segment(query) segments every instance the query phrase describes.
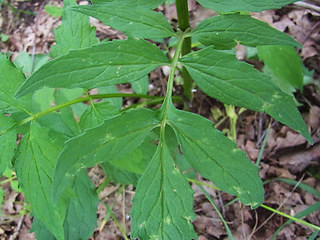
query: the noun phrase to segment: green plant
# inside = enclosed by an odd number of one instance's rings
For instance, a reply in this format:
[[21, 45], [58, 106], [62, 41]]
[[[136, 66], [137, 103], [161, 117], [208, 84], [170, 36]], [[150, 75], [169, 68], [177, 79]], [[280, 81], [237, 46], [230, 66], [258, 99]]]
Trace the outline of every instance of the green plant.
[[[236, 148], [234, 143], [213, 127], [212, 122], [198, 115], [176, 109], [173, 103], [182, 99], [173, 95], [173, 84], [177, 69], [183, 77], [184, 96], [190, 101], [192, 97], [192, 90], [194, 83], [207, 94], [225, 103], [267, 113], [277, 120], [300, 132], [308, 141], [312, 142], [311, 136], [295, 104], [293, 97], [281, 91], [268, 77], [248, 64], [238, 61], [233, 53], [223, 51], [232, 49], [238, 43], [254, 47], [264, 45], [284, 45], [302, 47], [297, 41], [240, 11], [259, 11], [280, 7], [295, 1], [292, 0], [272, 1], [258, 0], [253, 3], [243, 0], [224, 1], [197, 0], [202, 6], [216, 10], [222, 14], [207, 19], [191, 30], [189, 24], [187, 0], [176, 0], [179, 30], [174, 31], [163, 15], [152, 10], [164, 2], [164, 0], [93, 0], [93, 5], [77, 6], [73, 0], [65, 0], [63, 24], [55, 31], [56, 45], [52, 47], [51, 55], [54, 59], [45, 64], [26, 79], [22, 71], [13, 66], [6, 56], [0, 54], [0, 109], [5, 115], [1, 115], [1, 157], [0, 172], [12, 164], [17, 173], [18, 180], [32, 209], [34, 218], [32, 230], [36, 232], [37, 239], [88, 239], [96, 226], [97, 194], [85, 170], [100, 163], [109, 177], [123, 184], [134, 184], [136, 190], [131, 213], [132, 223], [131, 238], [148, 239], [192, 239], [197, 237], [191, 222], [195, 217], [193, 210], [193, 192], [182, 172], [187, 169], [194, 169], [222, 190], [238, 197], [244, 203], [255, 209], [262, 204], [264, 196], [263, 186], [258, 174], [258, 168], [247, 159], [244, 152]], [[156, 68], [163, 65], [171, 67], [165, 98], [145, 95], [147, 75]], [[129, 39], [98, 43], [87, 15], [94, 17], [106, 24], [125, 33]], [[152, 100], [143, 102], [142, 106], [163, 102], [159, 110], [140, 108], [134, 105], [121, 110], [122, 97], [139, 97]], [[175, 54], [171, 59], [155, 45], [143, 39], [152, 39], [156, 42], [164, 38], [176, 38]], [[138, 94], [118, 94], [113, 84], [134, 83]], [[202, 44], [202, 50], [192, 52], [191, 39]], [[24, 135], [16, 149], [16, 137], [18, 133]], [[91, 95], [89, 90], [97, 87], [99, 94]], [[93, 99], [102, 99], [98, 103]]]

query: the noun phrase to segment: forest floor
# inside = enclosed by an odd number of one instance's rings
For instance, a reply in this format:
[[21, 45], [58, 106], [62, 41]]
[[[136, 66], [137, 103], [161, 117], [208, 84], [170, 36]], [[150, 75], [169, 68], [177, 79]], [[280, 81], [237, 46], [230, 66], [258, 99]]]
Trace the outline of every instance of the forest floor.
[[[236, 128], [237, 135], [236, 139], [238, 147], [246, 152], [249, 158], [255, 163], [260, 152], [262, 153], [260, 165], [260, 175], [265, 184], [265, 199], [264, 204], [293, 216], [307, 208], [319, 202], [319, 196], [304, 190], [302, 183], [306, 184], [320, 192], [320, 51], [320, 10], [295, 5], [291, 5], [279, 10], [273, 10], [251, 14], [255, 17], [290, 35], [300, 42], [304, 47], [299, 53], [307, 70], [305, 78], [306, 84], [302, 92], [297, 91], [295, 95], [297, 100], [301, 105], [299, 109], [307, 124], [314, 140], [314, 145], [309, 145], [302, 136], [289, 128], [271, 119], [268, 115], [246, 110], [239, 113]], [[4, 53], [10, 52], [12, 60], [16, 59], [22, 51], [32, 54], [48, 54], [54, 41], [53, 29], [58, 27], [61, 22], [61, 17], [51, 17], [44, 9], [47, 4], [51, 5], [62, 6], [62, 1], [58, 0], [29, 1], [17, 0], [4, 0], [4, 4], [1, 11], [0, 24], [0, 51]], [[234, 197], [205, 186], [205, 190], [211, 195], [229, 225], [235, 239], [259, 239], [266, 240], [271, 239], [276, 230], [288, 220], [263, 208], [252, 210], [247, 206], [243, 206], [238, 202], [225, 206]], [[123, 189], [120, 185], [111, 183], [100, 192], [100, 201], [98, 215], [98, 226], [91, 239], [102, 240], [124, 239], [119, 229], [111, 217], [104, 222], [107, 211], [106, 205], [113, 206], [112, 210], [119, 223], [125, 226], [127, 232], [130, 233], [130, 219], [129, 214], [134, 190], [133, 186], [127, 186]], [[7, 181], [3, 176], [0, 181], [4, 194], [0, 219], [0, 240], [9, 239], [31, 240], [36, 238], [33, 233], [29, 233], [32, 222], [29, 212], [28, 205], [24, 203], [24, 197], [16, 185], [16, 181]], [[195, 192], [194, 210], [197, 218], [193, 223], [198, 234], [200, 240], [227, 239], [226, 231], [218, 215], [203, 193], [196, 185], [192, 185]], [[218, 129], [227, 133], [229, 128], [229, 121], [223, 104], [209, 97], [196, 88], [190, 110], [208, 118], [218, 125]], [[298, 223], [291, 223], [283, 228], [276, 238], [280, 240], [291, 239], [299, 240], [306, 239], [312, 234], [314, 230]], [[150, 73], [150, 94], [163, 94], [166, 86], [161, 80], [166, 78], [166, 69], [160, 68]], [[196, 26], [200, 21], [214, 13], [203, 8], [193, 0], [189, 0], [191, 19], [191, 25]], [[113, 39], [121, 39], [126, 38], [123, 34], [103, 25], [95, 19], [91, 19], [93, 25], [97, 26], [97, 37], [101, 40], [106, 38]], [[98, 186], [104, 181], [105, 177], [101, 169], [97, 167], [90, 169], [89, 173], [94, 183]], [[177, 21], [175, 10], [175, 5], [158, 7], [174, 25]], [[319, 207], [302, 219], [315, 225], [320, 226], [320, 211]], [[239, 45], [236, 52], [239, 59], [246, 61], [246, 50], [243, 46]], [[118, 86], [121, 92], [132, 92], [130, 84]], [[263, 65], [258, 60], [249, 60], [260, 70]], [[282, 179], [288, 179], [296, 181], [289, 184]], [[210, 182], [199, 177], [201, 181], [210, 184]], [[264, 148], [263, 143], [266, 137], [266, 144]], [[178, 86], [175, 92], [179, 92]], [[237, 113], [241, 109], [236, 108]], [[126, 105], [131, 103], [127, 100]]]

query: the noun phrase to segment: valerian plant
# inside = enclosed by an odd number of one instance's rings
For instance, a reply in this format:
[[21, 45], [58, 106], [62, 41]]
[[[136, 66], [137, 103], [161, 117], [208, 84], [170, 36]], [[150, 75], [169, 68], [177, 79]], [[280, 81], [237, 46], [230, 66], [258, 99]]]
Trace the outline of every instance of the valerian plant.
[[[21, 69], [16, 68], [5, 55], [0, 55], [1, 162], [0, 173], [10, 166], [15, 169], [20, 184], [31, 207], [33, 219], [32, 231], [36, 232], [37, 239], [77, 240], [90, 238], [96, 226], [96, 213], [99, 200], [93, 185], [85, 170], [100, 163], [108, 176], [123, 184], [133, 184], [136, 188], [131, 214], [132, 225], [130, 238], [149, 239], [196, 239], [197, 235], [191, 221], [195, 219], [193, 208], [193, 192], [183, 172], [187, 169], [193, 169], [205, 178], [209, 179], [221, 190], [238, 197], [242, 203], [257, 209], [263, 202], [264, 192], [258, 169], [235, 144], [216, 129], [211, 121], [199, 115], [177, 109], [172, 100], [180, 100], [173, 93], [173, 84], [178, 70], [183, 78], [184, 96], [190, 101], [192, 97], [192, 88], [196, 85], [208, 95], [228, 104], [267, 113], [276, 120], [299, 132], [311, 143], [311, 137], [292, 96], [280, 90], [279, 86], [267, 76], [246, 63], [238, 61], [231, 49], [238, 43], [251, 47], [270, 46], [301, 47], [300, 43], [285, 34], [248, 15], [248, 11], [259, 11], [281, 7], [295, 0], [196, 0], [204, 7], [221, 14], [202, 20], [195, 29], [190, 29], [187, 0], [176, 0], [179, 29], [173, 29], [162, 13], [154, 10], [165, 0], [94, 0], [88, 5], [79, 6], [72, 0], [64, 0], [64, 14], [61, 26], [55, 30], [56, 45], [52, 47], [51, 55], [53, 59], [26, 78]], [[166, 95], [162, 97], [146, 95], [149, 73], [161, 65], [170, 67]], [[95, 28], [89, 24], [89, 16], [96, 18], [105, 24], [124, 33], [128, 39], [97, 42]], [[122, 110], [122, 97], [139, 97], [149, 99], [146, 103], [162, 103], [161, 108], [157, 110], [132, 106]], [[155, 44], [165, 38], [176, 39], [175, 52], [172, 58]], [[116, 91], [115, 84], [132, 83], [136, 94], [121, 94]], [[200, 42], [199, 51], [191, 49], [191, 42]], [[16, 147], [17, 133], [23, 136]], [[99, 94], [92, 95], [90, 89], [96, 88]]]

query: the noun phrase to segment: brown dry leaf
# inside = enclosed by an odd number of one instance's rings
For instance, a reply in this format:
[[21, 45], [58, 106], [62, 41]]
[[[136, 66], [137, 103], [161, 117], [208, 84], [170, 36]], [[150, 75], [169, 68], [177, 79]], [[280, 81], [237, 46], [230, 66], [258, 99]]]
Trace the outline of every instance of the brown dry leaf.
[[269, 136], [267, 141], [268, 147], [268, 152], [273, 154], [272, 155], [274, 156], [278, 154], [278, 152], [285, 152], [287, 148], [288, 149], [291, 149], [290, 152], [295, 149], [292, 149], [292, 148], [306, 144], [306, 141], [303, 136], [297, 133], [292, 132], [292, 130], [288, 127], [284, 126], [281, 130], [280, 132], [277, 132], [273, 129], [270, 130]]
[[308, 126], [310, 126], [312, 130], [315, 130], [320, 128], [320, 108], [316, 106], [312, 106], [310, 109], [310, 111], [307, 118], [307, 122]]
[[301, 172], [309, 166], [312, 165], [319, 165], [320, 153], [320, 143], [318, 143], [305, 150], [301, 151], [297, 153], [290, 154], [280, 157], [279, 160], [280, 165], [281, 165], [287, 168], [293, 173], [297, 173]]
[[250, 140], [247, 140], [245, 147], [245, 151], [247, 152], [248, 157], [252, 160], [256, 160], [258, 156], [259, 152], [259, 149], [256, 148], [256, 143]]
[[221, 222], [219, 218], [215, 219], [204, 216], [197, 216], [197, 218], [195, 222], [194, 223], [195, 228], [198, 234], [203, 234], [207, 236], [208, 236], [208, 234], [217, 238], [220, 238], [220, 236], [225, 234], [225, 230], [224, 229], [221, 225]]
[[241, 240], [246, 239], [247, 236], [249, 236], [251, 232], [251, 228], [248, 224], [244, 223], [244, 224], [239, 225], [236, 230], [232, 233], [235, 240]]
[[15, 204], [14, 203], [16, 200], [19, 194], [18, 192], [12, 191], [11, 192], [6, 194], [4, 198], [4, 200], [2, 206], [2, 210], [5, 214], [10, 215], [15, 215], [17, 212], [15, 208]]
[[291, 179], [295, 179], [296, 178], [295, 175], [293, 175], [288, 171], [289, 170], [281, 167], [271, 166], [269, 166], [268, 170], [267, 168], [268, 174], [268, 176], [273, 178], [275, 177], [279, 177]]

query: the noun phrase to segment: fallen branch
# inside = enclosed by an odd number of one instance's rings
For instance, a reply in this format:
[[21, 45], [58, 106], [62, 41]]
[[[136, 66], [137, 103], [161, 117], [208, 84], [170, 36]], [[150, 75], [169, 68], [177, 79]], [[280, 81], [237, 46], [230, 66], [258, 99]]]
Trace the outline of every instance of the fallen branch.
[[306, 8], [319, 12], [320, 12], [320, 7], [316, 5], [302, 1], [297, 1], [299, 2], [296, 2], [293, 4], [299, 7]]

